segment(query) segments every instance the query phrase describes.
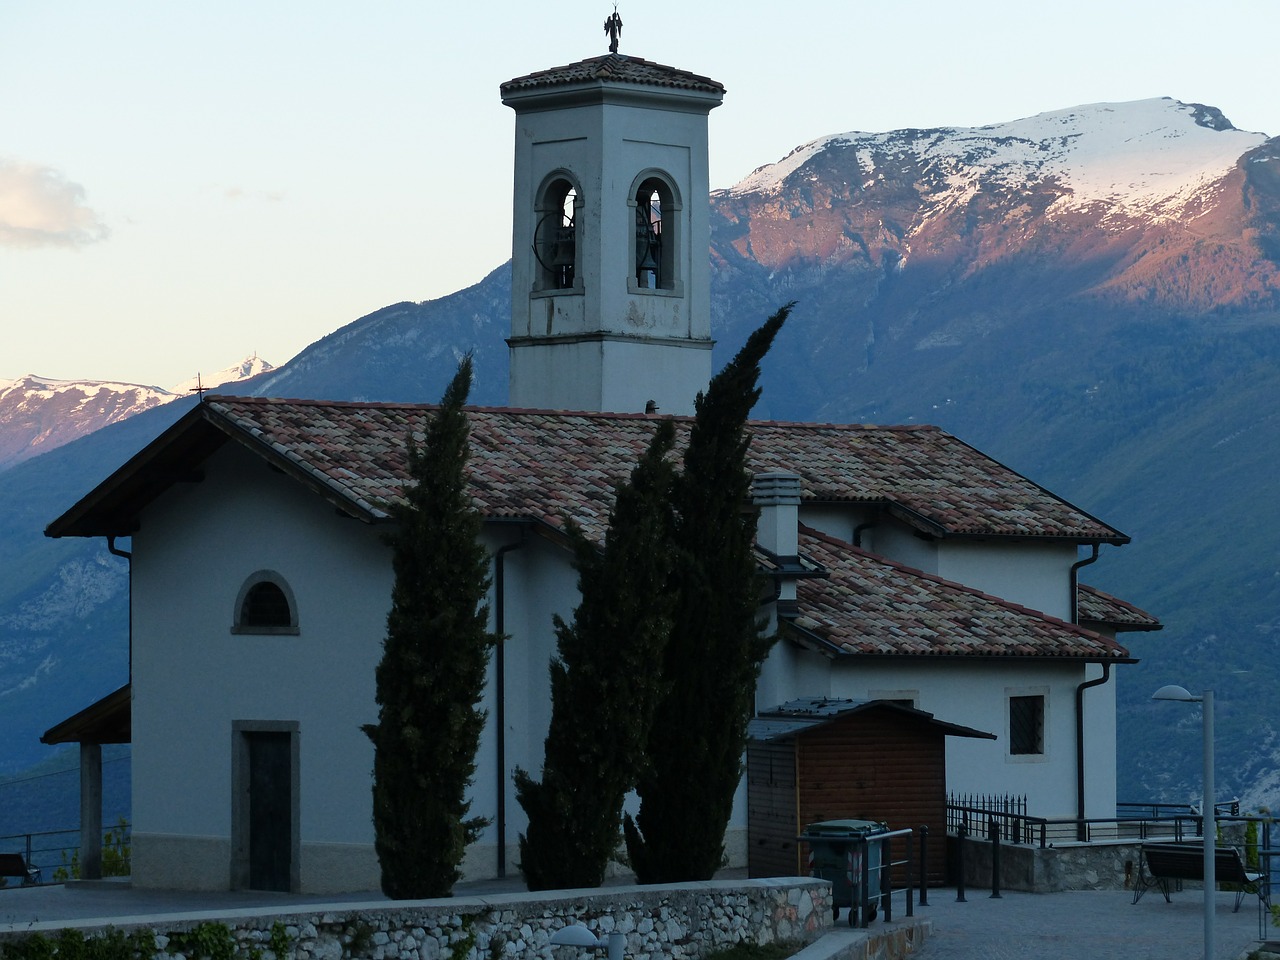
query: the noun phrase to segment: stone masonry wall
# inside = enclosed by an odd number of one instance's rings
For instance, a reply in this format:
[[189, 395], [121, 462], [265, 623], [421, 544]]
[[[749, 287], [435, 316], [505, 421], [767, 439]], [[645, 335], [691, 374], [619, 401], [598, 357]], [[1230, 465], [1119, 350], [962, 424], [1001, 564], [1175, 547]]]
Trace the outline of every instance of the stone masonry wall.
[[[1069, 843], [1042, 848], [1034, 844], [1001, 843], [1001, 888], [1009, 891], [1054, 892], [1069, 890], [1108, 890], [1133, 889], [1139, 868], [1141, 840], [1129, 841], [1101, 841], [1081, 844]], [[975, 889], [991, 887], [993, 854], [992, 845], [988, 840], [971, 838], [964, 840], [965, 884]], [[1218, 845], [1244, 848], [1246, 827], [1238, 821], [1221, 824]], [[1187, 841], [1196, 842], [1195, 836], [1188, 836]], [[957, 844], [958, 840], [952, 836], [950, 843]]]
[[[203, 924], [224, 923], [235, 942], [237, 960], [278, 960], [270, 946], [287, 933], [290, 959], [313, 960], [587, 960], [580, 948], [550, 946], [551, 933], [569, 924], [583, 923], [599, 937], [614, 931], [625, 934], [627, 960], [693, 960], [717, 948], [741, 942], [811, 942], [832, 926], [830, 885], [821, 880], [786, 878], [774, 880], [711, 881], [692, 885], [615, 888], [559, 894], [506, 894], [474, 899], [346, 904], [303, 910], [294, 905], [287, 911], [259, 910], [240, 916], [186, 918], [157, 916], [150, 922], [114, 925], [121, 931], [150, 927], [156, 935], [159, 960], [184, 959], [180, 946]], [[74, 924], [32, 924], [24, 933], [51, 932]], [[86, 937], [106, 930], [80, 926]]]

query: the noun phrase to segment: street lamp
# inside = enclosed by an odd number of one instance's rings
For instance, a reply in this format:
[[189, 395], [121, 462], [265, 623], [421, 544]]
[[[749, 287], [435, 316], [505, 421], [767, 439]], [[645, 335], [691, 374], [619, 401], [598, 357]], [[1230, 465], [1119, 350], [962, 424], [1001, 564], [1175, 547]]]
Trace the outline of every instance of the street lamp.
[[597, 949], [606, 948], [608, 960], [623, 960], [625, 943], [625, 936], [621, 932], [613, 931], [608, 934], [606, 939], [597, 937], [585, 925], [578, 923], [563, 927], [551, 935], [550, 944], [554, 946], [573, 946]]
[[1215, 869], [1216, 837], [1214, 795], [1214, 731], [1213, 727], [1214, 695], [1212, 690], [1205, 690], [1201, 696], [1194, 696], [1181, 686], [1172, 684], [1161, 687], [1152, 696], [1152, 700], [1171, 700], [1185, 702], [1200, 702], [1203, 706], [1203, 788], [1202, 812], [1203, 820], [1204, 891], [1203, 922], [1204, 960], [1213, 960], [1215, 947], [1214, 924], [1214, 897], [1216, 882]]

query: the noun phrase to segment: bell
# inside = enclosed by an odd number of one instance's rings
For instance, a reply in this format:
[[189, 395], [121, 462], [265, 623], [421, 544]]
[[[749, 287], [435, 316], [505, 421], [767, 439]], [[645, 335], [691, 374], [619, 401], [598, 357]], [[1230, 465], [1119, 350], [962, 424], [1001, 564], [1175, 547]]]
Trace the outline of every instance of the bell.
[[572, 267], [574, 263], [576, 242], [575, 235], [575, 228], [571, 226], [562, 226], [555, 229], [552, 245], [552, 265], [553, 269], [566, 266]]
[[639, 246], [637, 252], [637, 284], [642, 288], [655, 288], [659, 286], [660, 263], [660, 249], [653, 238], [647, 243], [638, 237]]

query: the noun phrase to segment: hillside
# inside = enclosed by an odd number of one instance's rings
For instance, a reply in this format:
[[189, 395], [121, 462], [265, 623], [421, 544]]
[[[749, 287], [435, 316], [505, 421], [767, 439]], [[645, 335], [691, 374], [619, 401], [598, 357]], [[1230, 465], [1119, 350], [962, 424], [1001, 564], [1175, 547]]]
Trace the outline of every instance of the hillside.
[[[1155, 612], [1167, 625], [1161, 633], [1124, 637], [1141, 664], [1121, 669], [1122, 796], [1186, 801], [1200, 762], [1195, 719], [1146, 699], [1163, 682], [1217, 690], [1221, 790], [1262, 804], [1280, 787], [1280, 751], [1265, 695], [1280, 679], [1268, 643], [1280, 619], [1280, 551], [1267, 535], [1277, 521], [1272, 472], [1280, 454], [1280, 279], [1280, 141], [1237, 130], [1214, 108], [1165, 100], [1078, 107], [982, 128], [850, 133], [815, 140], [712, 197], [713, 331], [720, 365], [763, 318], [788, 299], [800, 302], [767, 363], [759, 418], [937, 424], [1132, 535], [1133, 545], [1105, 551], [1085, 579]], [[5, 621], [78, 573], [119, 564], [95, 545], [43, 541], [39, 529], [170, 420], [155, 410], [0, 474], [0, 535], [8, 548], [0, 562], [0, 648], [21, 659], [0, 659], [0, 711], [22, 739], [83, 704], [93, 684], [71, 679], [101, 666], [100, 694], [119, 684], [123, 608], [116, 593], [85, 615], [80, 633]], [[421, 400], [437, 398], [462, 351], [476, 353], [478, 404], [504, 403], [510, 272], [503, 266], [472, 288], [430, 303], [389, 305], [317, 342], [288, 365], [242, 388], [256, 394], [341, 399]], [[3, 690], [24, 689], [24, 713], [14, 718]], [[7, 763], [28, 762], [30, 755], [15, 747]]]

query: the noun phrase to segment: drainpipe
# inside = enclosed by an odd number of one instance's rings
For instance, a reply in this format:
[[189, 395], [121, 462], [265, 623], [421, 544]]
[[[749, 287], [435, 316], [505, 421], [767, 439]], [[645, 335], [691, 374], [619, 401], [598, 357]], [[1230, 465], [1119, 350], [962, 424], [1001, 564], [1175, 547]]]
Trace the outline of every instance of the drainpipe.
[[1076, 726], [1076, 764], [1077, 794], [1077, 818], [1079, 822], [1077, 826], [1077, 839], [1082, 842], [1086, 839], [1086, 830], [1083, 822], [1085, 815], [1085, 780], [1084, 717], [1084, 691], [1088, 688], [1105, 684], [1109, 679], [1111, 663], [1104, 660], [1101, 664], [1104, 673], [1098, 678], [1083, 682], [1077, 686], [1075, 700]]
[[[1110, 672], [1110, 663], [1103, 661], [1103, 675], [1093, 680], [1083, 682], [1077, 686], [1075, 699], [1076, 743], [1077, 819], [1083, 821], [1085, 814], [1085, 781], [1084, 718], [1084, 692], [1087, 688], [1107, 683]], [[1096, 562], [1099, 556], [1099, 543], [1093, 542], [1091, 556], [1075, 562], [1070, 569], [1070, 623], [1079, 624], [1079, 569]], [[1082, 842], [1087, 838], [1085, 824], [1081, 821], [1077, 826], [1077, 839]]]
[[1078, 594], [1079, 588], [1079, 569], [1096, 562], [1099, 556], [1099, 545], [1096, 541], [1092, 545], [1092, 553], [1090, 557], [1078, 561], [1070, 567], [1070, 613], [1069, 622], [1077, 625], [1079, 608]]
[[117, 537], [110, 534], [107, 538], [107, 548], [109, 553], [125, 559], [128, 567], [127, 601], [128, 613], [128, 681], [132, 682], [133, 619], [132, 598], [132, 553], [121, 549], [116, 546]]
[[503, 545], [494, 553], [495, 631], [498, 637], [495, 654], [495, 667], [496, 789], [497, 876], [500, 880], [506, 877], [506, 792], [507, 785], [505, 729], [505, 555], [524, 546], [528, 536], [528, 526], [522, 525], [520, 539], [516, 542]]

